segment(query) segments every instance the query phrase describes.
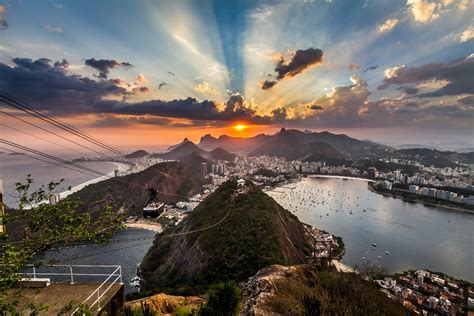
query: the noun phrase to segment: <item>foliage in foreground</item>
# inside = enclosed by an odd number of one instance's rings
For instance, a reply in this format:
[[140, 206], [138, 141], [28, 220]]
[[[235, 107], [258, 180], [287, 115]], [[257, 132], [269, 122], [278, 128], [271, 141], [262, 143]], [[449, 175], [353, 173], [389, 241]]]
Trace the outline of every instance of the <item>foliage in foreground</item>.
[[[0, 217], [1, 222], [16, 231], [23, 230], [23, 237], [1, 234], [0, 251], [0, 315], [8, 313], [14, 314], [19, 302], [7, 297], [9, 291], [20, 279], [18, 272], [35, 257], [39, 256], [46, 251], [60, 245], [70, 245], [80, 241], [101, 242], [110, 236], [121, 224], [121, 220], [111, 208], [105, 208], [101, 215], [94, 219], [87, 213], [79, 211], [82, 205], [78, 200], [65, 199], [54, 205], [47, 203], [49, 196], [63, 181], [50, 183], [46, 186], [42, 186], [35, 191], [31, 190], [33, 180], [29, 175], [25, 183], [16, 183], [16, 188], [19, 202], [18, 208]], [[43, 310], [48, 307], [40, 305], [30, 305], [26, 306], [34, 312], [38, 310]]]
[[389, 299], [371, 282], [354, 273], [342, 273], [328, 269], [323, 269], [316, 271], [304, 267], [296, 271], [289, 273], [282, 279], [275, 281], [275, 292], [267, 301], [267, 311], [285, 315], [411, 315], [409, 311], [398, 303]]
[[208, 293], [207, 302], [201, 306], [197, 312], [197, 316], [231, 316], [238, 315], [241, 296], [241, 290], [232, 282], [225, 282], [212, 286]]

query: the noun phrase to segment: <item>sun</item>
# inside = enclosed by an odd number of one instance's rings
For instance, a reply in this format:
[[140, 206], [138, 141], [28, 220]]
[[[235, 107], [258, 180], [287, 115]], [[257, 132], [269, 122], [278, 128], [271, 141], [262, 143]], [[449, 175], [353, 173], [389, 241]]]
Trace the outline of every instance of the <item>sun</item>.
[[241, 131], [242, 131], [247, 128], [247, 126], [243, 124], [238, 124], [232, 127], [234, 128], [234, 129], [240, 132]]

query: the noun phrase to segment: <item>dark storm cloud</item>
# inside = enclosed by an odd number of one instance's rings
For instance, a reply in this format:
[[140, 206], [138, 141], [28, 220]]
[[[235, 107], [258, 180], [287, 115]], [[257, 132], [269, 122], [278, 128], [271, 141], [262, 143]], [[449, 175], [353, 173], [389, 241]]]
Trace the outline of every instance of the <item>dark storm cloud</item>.
[[21, 67], [32, 71], [39, 70], [45, 70], [51, 68], [51, 67], [50, 63], [53, 62], [49, 59], [45, 58], [41, 58], [34, 61], [28, 58], [15, 58], [11, 60], [19, 67]]
[[119, 95], [125, 93], [125, 89], [118, 87], [112, 82], [106, 80], [98, 82], [88, 78], [68, 73], [66, 67], [68, 64], [66, 60], [52, 64], [51, 60], [46, 58], [42, 58], [35, 60], [24, 58], [14, 58], [15, 67], [11, 67], [3, 63], [0, 63], [0, 90], [8, 93], [32, 104], [39, 109], [61, 113], [83, 113], [91, 110], [96, 102], [106, 96], [111, 95]]
[[368, 72], [368, 71], [377, 69], [379, 66], [377, 65], [373, 65], [375, 66], [371, 66], [365, 69], [363, 72], [364, 73]]
[[[220, 110], [220, 104], [209, 100], [199, 101], [193, 98], [186, 98], [167, 101], [161, 100], [154, 100], [131, 103], [123, 102], [133, 95], [142, 94], [151, 92], [149, 88], [144, 86], [131, 89], [128, 83], [120, 79], [96, 80], [70, 73], [68, 69], [69, 63], [65, 60], [54, 62], [46, 57], [35, 60], [21, 58], [15, 58], [13, 67], [0, 62], [0, 91], [6, 92], [32, 105], [36, 108], [52, 114], [65, 115], [95, 114], [103, 121], [112, 116], [127, 115], [134, 118], [136, 122], [146, 124], [167, 124], [172, 127], [182, 123], [169, 122], [158, 117], [189, 119], [188, 126], [214, 126], [221, 125], [225, 122], [241, 119], [256, 124], [268, 124], [285, 118], [286, 114], [281, 110], [274, 112], [275, 117], [257, 115], [255, 109], [248, 106], [241, 94], [230, 94], [224, 110]], [[108, 124], [123, 124], [122, 119], [113, 120]], [[99, 125], [106, 126], [107, 122], [100, 122]]]
[[474, 83], [473, 79], [474, 69], [474, 57], [468, 56], [468, 57], [452, 61], [448, 63], [435, 63], [427, 64], [417, 67], [410, 67], [402, 66], [396, 67], [386, 70], [386, 75], [382, 83], [377, 89], [385, 89], [392, 85], [401, 85], [411, 83], [420, 83], [426, 81], [447, 81], [447, 84], [433, 91], [423, 93], [416, 95], [419, 97], [435, 97], [450, 96], [464, 94], [474, 94]]
[[323, 53], [322, 50], [315, 48], [309, 48], [305, 50], [297, 50], [291, 57], [286, 59], [283, 57], [278, 61], [274, 70], [276, 74], [276, 80], [267, 80], [261, 83], [260, 85], [263, 90], [268, 89], [272, 87], [279, 81], [285, 78], [289, 77], [293, 77], [301, 73], [306, 69], [314, 65], [319, 64], [322, 62]]
[[115, 60], [109, 60], [103, 59], [97, 60], [93, 58], [89, 59], [85, 59], [85, 65], [89, 66], [97, 70], [99, 73], [98, 77], [105, 79], [106, 79], [110, 71], [110, 69], [121, 67], [128, 68], [133, 67], [133, 65], [127, 62], [119, 62]]

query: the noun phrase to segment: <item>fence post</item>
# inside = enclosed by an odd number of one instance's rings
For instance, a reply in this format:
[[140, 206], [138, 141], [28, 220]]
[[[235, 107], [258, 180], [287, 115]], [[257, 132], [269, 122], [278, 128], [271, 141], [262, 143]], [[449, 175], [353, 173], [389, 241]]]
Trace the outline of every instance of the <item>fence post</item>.
[[97, 302], [98, 308], [96, 309], [100, 311], [100, 296], [99, 294], [100, 290], [100, 286], [97, 290], [97, 295], [98, 297]]
[[33, 268], [33, 278], [36, 279], [36, 269], [34, 265]]
[[74, 284], [74, 280], [73, 275], [72, 265], [68, 266], [70, 267], [70, 274], [71, 284]]
[[121, 265], [119, 266], [120, 270], [119, 268], [120, 278], [120, 284], [123, 284], [122, 276], [122, 272]]

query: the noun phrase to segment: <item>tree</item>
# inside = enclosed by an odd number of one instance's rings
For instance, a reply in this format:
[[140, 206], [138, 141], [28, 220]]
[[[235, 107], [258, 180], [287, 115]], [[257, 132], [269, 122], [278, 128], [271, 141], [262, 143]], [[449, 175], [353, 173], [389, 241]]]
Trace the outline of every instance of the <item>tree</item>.
[[240, 295], [240, 289], [232, 282], [225, 282], [212, 286], [208, 293], [208, 299], [206, 303], [199, 308], [198, 315], [203, 316], [230, 316], [237, 315], [239, 310]]
[[121, 218], [109, 207], [105, 208], [102, 214], [97, 218], [93, 218], [86, 212], [80, 211], [81, 203], [77, 200], [65, 199], [54, 205], [47, 203], [49, 196], [64, 180], [49, 183], [34, 191], [30, 190], [34, 180], [29, 175], [25, 183], [16, 183], [16, 188], [19, 204], [17, 208], [0, 217], [1, 223], [6, 224], [10, 227], [23, 229], [23, 236], [10, 236], [5, 234], [1, 236], [0, 247], [0, 314], [13, 313], [18, 302], [8, 298], [8, 290], [19, 281], [18, 271], [26, 265], [30, 260], [59, 245], [70, 245], [81, 241], [85, 241], [97, 243], [105, 241], [113, 232], [121, 226]]

